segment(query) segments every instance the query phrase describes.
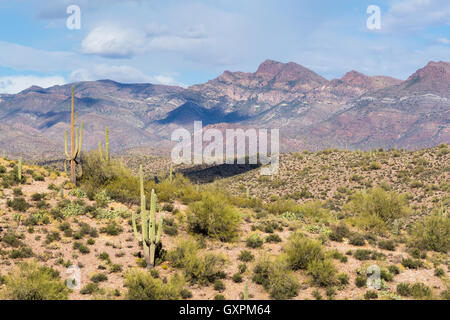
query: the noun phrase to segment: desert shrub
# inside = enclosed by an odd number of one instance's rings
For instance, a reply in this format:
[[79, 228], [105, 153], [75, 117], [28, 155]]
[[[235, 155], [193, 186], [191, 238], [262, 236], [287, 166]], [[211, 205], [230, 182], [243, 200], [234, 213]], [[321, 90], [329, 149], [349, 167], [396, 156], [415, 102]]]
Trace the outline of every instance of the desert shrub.
[[91, 280], [93, 283], [97, 283], [107, 281], [108, 279], [108, 278], [105, 274], [101, 273], [96, 273], [98, 274], [95, 274], [91, 276]]
[[114, 221], [110, 221], [106, 226], [106, 227], [101, 228], [100, 231], [107, 234], [112, 236], [116, 236], [120, 234], [123, 230], [121, 226]]
[[350, 231], [347, 225], [343, 222], [342, 222], [337, 225], [333, 225], [331, 228], [332, 231], [330, 235], [329, 236], [330, 240], [338, 242], [342, 242], [344, 237], [345, 238], [348, 237], [350, 235]]
[[254, 268], [253, 273], [253, 280], [255, 283], [263, 285], [264, 289], [270, 294], [273, 299], [289, 299], [297, 296], [300, 286], [298, 281], [295, 275], [283, 261], [279, 260], [275, 260], [266, 256], [264, 256], [259, 259]]
[[330, 286], [336, 283], [336, 277], [337, 269], [331, 260], [327, 259], [320, 260], [314, 259], [308, 265], [307, 270], [308, 274], [312, 276], [314, 284], [325, 287]]
[[383, 254], [379, 252], [366, 249], [359, 249], [355, 251], [353, 255], [356, 259], [363, 261], [368, 260], [375, 260], [383, 258], [384, 256]]
[[238, 258], [241, 261], [245, 262], [249, 262], [254, 260], [254, 256], [250, 251], [246, 250], [242, 250]]
[[46, 238], [46, 244], [49, 244], [55, 241], [57, 241], [61, 240], [61, 237], [58, 231], [54, 231], [47, 233]]
[[426, 285], [420, 282], [418, 282], [413, 284], [405, 283], [399, 283], [397, 286], [397, 293], [402, 296], [410, 297], [411, 296], [416, 299], [431, 299], [432, 297], [432, 290]]
[[8, 207], [11, 207], [13, 210], [23, 212], [27, 211], [30, 206], [31, 208], [31, 205], [22, 197], [14, 197], [14, 199], [12, 200], [8, 200], [7, 203]]
[[433, 211], [432, 215], [415, 224], [412, 234], [412, 239], [409, 245], [423, 250], [431, 250], [446, 253], [450, 250], [450, 218], [445, 209]]
[[337, 278], [339, 282], [341, 285], [345, 285], [349, 284], [349, 277], [348, 275], [344, 273], [341, 273], [337, 275]]
[[265, 242], [270, 243], [277, 243], [282, 242], [282, 240], [280, 236], [276, 234], [272, 234], [268, 236], [264, 239]]
[[234, 274], [233, 274], [232, 278], [233, 282], [237, 283], [241, 283], [243, 280], [242, 274], [240, 273], [236, 273]]
[[192, 255], [187, 257], [184, 268], [185, 274], [187, 279], [192, 283], [196, 283], [200, 285], [207, 285], [208, 283], [212, 283], [216, 280], [224, 277], [223, 269], [227, 261], [225, 257], [221, 255], [210, 253], [202, 253], [204, 254]]
[[391, 251], [395, 251], [396, 247], [395, 242], [392, 240], [382, 240], [381, 242], [380, 240], [378, 244], [379, 248]]
[[255, 234], [250, 235], [246, 240], [246, 246], [250, 248], [258, 248], [262, 247], [263, 243], [264, 243], [263, 239], [261, 239], [260, 235], [255, 233]]
[[188, 258], [192, 256], [196, 256], [199, 249], [198, 243], [191, 239], [185, 240], [180, 240], [175, 248], [167, 253], [167, 258], [174, 268], [183, 268]]
[[289, 239], [285, 247], [283, 248], [285, 257], [287, 264], [291, 269], [295, 270], [302, 269], [306, 269], [311, 262], [324, 259], [324, 254], [322, 244], [318, 241], [309, 239], [298, 233], [294, 233]]
[[16, 233], [12, 231], [8, 231], [1, 239], [1, 243], [2, 242], [12, 247], [19, 247], [22, 243], [20, 240], [20, 238]]
[[163, 228], [163, 232], [168, 235], [173, 236], [177, 235], [178, 233], [178, 227], [176, 223], [174, 218], [164, 218]]
[[199, 252], [199, 246], [194, 240], [181, 240], [177, 245], [177, 247], [167, 253], [167, 258], [172, 265], [177, 268], [183, 268], [187, 279], [192, 283], [197, 283], [201, 285], [205, 285], [223, 277], [224, 275], [222, 271], [227, 261], [225, 257], [221, 255], [210, 253], [203, 253]]
[[215, 290], [219, 292], [223, 292], [225, 289], [226, 288], [224, 282], [222, 280], [218, 279], [216, 279], [213, 284], [214, 290]]
[[97, 283], [90, 282], [80, 290], [80, 293], [84, 295], [88, 294], [92, 294], [98, 291], [99, 289], [99, 287]]
[[191, 231], [224, 241], [231, 241], [236, 239], [239, 230], [240, 216], [238, 212], [230, 205], [226, 197], [218, 193], [206, 192], [202, 194], [202, 200], [191, 203], [188, 210], [187, 215], [188, 226]]
[[355, 216], [357, 225], [368, 231], [385, 232], [394, 221], [407, 215], [411, 212], [408, 206], [406, 196], [397, 194], [395, 191], [388, 192], [380, 188], [376, 188], [355, 193], [352, 197], [352, 200], [343, 207], [345, 211]]
[[378, 294], [377, 292], [372, 290], [367, 290], [364, 296], [364, 298], [367, 300], [376, 299], [378, 298]]
[[172, 276], [166, 283], [160, 279], [152, 277], [148, 272], [136, 269], [134, 269], [125, 274], [125, 286], [128, 290], [126, 298], [130, 300], [177, 300], [181, 298], [181, 293], [183, 289], [184, 282], [182, 278], [177, 275]]
[[437, 267], [436, 269], [435, 267], [434, 275], [437, 277], [441, 277], [445, 275], [445, 272], [443, 268], [439, 267]]
[[388, 271], [392, 274], [395, 275], [400, 274], [400, 269], [399, 267], [395, 265], [392, 265], [388, 267]]
[[32, 257], [33, 255], [32, 249], [28, 247], [20, 247], [22, 248], [10, 250], [9, 257], [13, 259], [28, 258]]
[[98, 207], [103, 208], [107, 206], [111, 201], [111, 199], [106, 190], [103, 190], [94, 195], [94, 200], [95, 200]]
[[353, 234], [350, 239], [349, 243], [352, 245], [359, 246], [364, 246], [365, 244], [365, 240], [363, 236], [359, 234]]
[[4, 299], [19, 300], [64, 300], [68, 298], [69, 291], [65, 284], [60, 280], [58, 272], [48, 267], [42, 266], [33, 261], [31, 262], [21, 263], [10, 273], [5, 278], [5, 288], [1, 291], [1, 295]]
[[355, 285], [359, 288], [365, 287], [367, 282], [367, 277], [363, 275], [358, 275], [355, 279]]
[[423, 266], [423, 262], [422, 261], [418, 259], [417, 259], [406, 258], [402, 259], [401, 263], [405, 268], [412, 269], [417, 269]]

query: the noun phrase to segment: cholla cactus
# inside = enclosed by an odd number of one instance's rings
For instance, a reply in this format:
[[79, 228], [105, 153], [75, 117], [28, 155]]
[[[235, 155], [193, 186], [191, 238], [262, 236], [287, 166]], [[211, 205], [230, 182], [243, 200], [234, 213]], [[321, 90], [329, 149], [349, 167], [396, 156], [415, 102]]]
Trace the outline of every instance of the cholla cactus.
[[149, 268], [154, 267], [155, 265], [156, 246], [160, 243], [163, 223], [163, 219], [161, 215], [159, 222], [158, 228], [156, 231], [156, 195], [154, 190], [151, 191], [150, 212], [146, 208], [146, 199], [144, 189], [142, 165], [141, 164], [139, 173], [140, 177], [140, 186], [141, 208], [141, 223], [142, 235], [139, 235], [137, 229], [136, 216], [134, 212], [132, 214], [132, 225], [135, 237], [138, 241], [142, 241], [143, 245], [144, 257]]
[[70, 138], [71, 144], [70, 153], [68, 152], [67, 129], [65, 132], [65, 147], [66, 161], [70, 162], [71, 174], [71, 182], [76, 185], [76, 166], [78, 163], [77, 159], [80, 154], [82, 147], [83, 123], [82, 121], [80, 128], [76, 128], [76, 124], [78, 120], [78, 113], [74, 114], [74, 88], [72, 85], [72, 91], [71, 114], [71, 134]]

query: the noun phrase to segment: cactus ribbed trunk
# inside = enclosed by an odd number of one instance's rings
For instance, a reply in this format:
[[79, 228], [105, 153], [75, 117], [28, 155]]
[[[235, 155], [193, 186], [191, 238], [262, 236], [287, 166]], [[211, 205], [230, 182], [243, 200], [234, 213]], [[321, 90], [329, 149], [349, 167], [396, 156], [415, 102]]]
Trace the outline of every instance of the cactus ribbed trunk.
[[70, 167], [71, 181], [75, 186], [76, 182], [76, 172], [77, 158], [81, 151], [82, 147], [83, 123], [82, 121], [80, 128], [76, 128], [76, 125], [78, 118], [74, 111], [74, 87], [72, 87], [71, 113], [70, 141], [71, 144], [70, 149], [70, 155], [68, 151], [67, 140], [67, 131], [65, 131], [65, 147], [66, 161], [70, 161]]
[[163, 219], [161, 216], [160, 218], [158, 229], [156, 232], [156, 194], [152, 188], [150, 203], [150, 212], [146, 208], [146, 200], [144, 188], [142, 165], [141, 164], [139, 172], [140, 180], [141, 216], [142, 237], [138, 235], [137, 229], [136, 218], [134, 211], [132, 215], [132, 224], [134, 235], [138, 241], [142, 241], [144, 256], [148, 268], [151, 268], [155, 266], [156, 247], [160, 243], [162, 230]]

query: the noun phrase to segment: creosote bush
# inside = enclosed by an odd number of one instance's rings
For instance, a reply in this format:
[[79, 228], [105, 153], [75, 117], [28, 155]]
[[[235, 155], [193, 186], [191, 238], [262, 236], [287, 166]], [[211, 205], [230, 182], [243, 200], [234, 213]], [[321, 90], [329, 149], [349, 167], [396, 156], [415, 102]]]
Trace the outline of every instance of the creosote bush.
[[179, 300], [183, 289], [184, 281], [181, 276], [175, 275], [173, 276], [166, 282], [158, 278], [154, 278], [149, 272], [136, 269], [132, 269], [125, 276], [125, 286], [128, 290], [126, 298], [130, 300]]
[[297, 296], [300, 288], [300, 285], [296, 276], [286, 263], [282, 259], [278, 259], [266, 256], [262, 256], [257, 262], [253, 271], [253, 282], [262, 285], [266, 291], [270, 294], [272, 298], [278, 300], [289, 299]]
[[412, 239], [409, 245], [422, 250], [431, 250], [439, 252], [446, 253], [450, 250], [450, 218], [445, 208], [440, 209], [442, 210], [434, 210], [431, 216], [427, 217], [422, 221], [417, 222], [413, 228]]
[[69, 291], [64, 282], [60, 280], [59, 273], [55, 270], [46, 266], [42, 266], [35, 262], [33, 261], [19, 264], [16, 268], [5, 277], [5, 288], [1, 291], [1, 295], [4, 299], [19, 300], [67, 300]]
[[400, 195], [394, 191], [387, 192], [381, 188], [375, 188], [365, 191], [361, 191], [354, 194], [351, 201], [344, 206], [344, 210], [349, 214], [354, 216], [355, 224], [363, 229], [368, 231], [382, 233], [387, 231], [392, 223], [396, 220], [404, 217], [410, 214], [412, 210], [408, 207], [408, 203], [405, 195]]
[[201, 201], [197, 201], [190, 204], [187, 214], [187, 219], [189, 228], [192, 232], [202, 234], [217, 239], [228, 242], [237, 238], [239, 229], [240, 215], [229, 203], [228, 199], [220, 193], [203, 192]]

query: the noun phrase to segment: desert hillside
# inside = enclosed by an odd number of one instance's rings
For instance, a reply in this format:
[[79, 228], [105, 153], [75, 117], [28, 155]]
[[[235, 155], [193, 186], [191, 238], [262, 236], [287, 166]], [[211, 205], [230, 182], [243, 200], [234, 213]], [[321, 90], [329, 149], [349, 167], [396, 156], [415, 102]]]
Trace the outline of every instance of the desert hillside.
[[[66, 172], [48, 166], [43, 167], [4, 158], [0, 159], [0, 297], [7, 299], [449, 299], [450, 201], [450, 149], [445, 143], [437, 147], [415, 151], [396, 150], [356, 151], [334, 150], [281, 154], [279, 174], [271, 177], [259, 176], [259, 168], [243, 166], [238, 172], [229, 167], [170, 167], [169, 159], [126, 154], [107, 160], [95, 150], [82, 155], [82, 169], [74, 186]], [[142, 241], [143, 213], [151, 216], [149, 233], [157, 237], [144, 243], [155, 244], [154, 267], [149, 265]], [[143, 167], [142, 183], [138, 175], [140, 163]]]

